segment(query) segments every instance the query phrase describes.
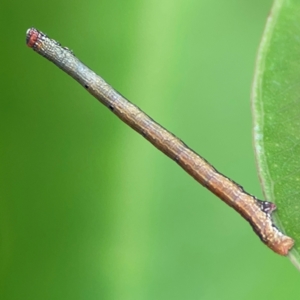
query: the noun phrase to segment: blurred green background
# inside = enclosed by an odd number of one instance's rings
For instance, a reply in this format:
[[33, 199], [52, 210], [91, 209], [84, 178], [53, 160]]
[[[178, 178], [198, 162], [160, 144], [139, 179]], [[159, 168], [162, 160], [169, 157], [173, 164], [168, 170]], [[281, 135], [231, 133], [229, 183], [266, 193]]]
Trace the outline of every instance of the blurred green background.
[[34, 26], [73, 50], [76, 55], [124, 95], [204, 157], [220, 171], [241, 184], [249, 192], [261, 198], [262, 194], [255, 166], [251, 128], [250, 92], [256, 53], [272, 0], [237, 0], [215, 1], [200, 0], [154, 1], [136, 0], [38, 1], [14, 2], [1, 0], [0, 15], [2, 45], [1, 49], [0, 154], [0, 299], [192, 299], [297, 299], [300, 292], [299, 275], [288, 259], [278, 256], [261, 243], [248, 224], [237, 214], [186, 174], [175, 164], [115, 117], [110, 111], [100, 104], [73, 80], [25, 46], [25, 31]]

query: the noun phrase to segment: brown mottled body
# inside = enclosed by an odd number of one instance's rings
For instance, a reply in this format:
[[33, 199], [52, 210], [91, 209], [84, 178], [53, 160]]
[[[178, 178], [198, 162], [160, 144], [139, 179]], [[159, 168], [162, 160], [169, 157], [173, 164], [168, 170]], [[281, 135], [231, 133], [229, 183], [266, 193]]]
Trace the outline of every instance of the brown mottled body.
[[141, 110], [123, 97], [117, 92], [100, 77], [91, 70], [72, 54], [67, 48], [61, 47], [59, 43], [49, 38], [41, 32], [31, 27], [27, 32], [27, 45], [46, 58], [51, 61], [76, 80], [96, 98], [108, 108], [123, 121], [139, 133], [157, 148], [179, 164], [182, 168], [202, 185], [208, 189], [238, 212], [248, 221], [262, 241], [270, 248], [277, 253], [281, 255], [287, 255], [294, 243], [293, 239], [285, 235], [279, 231], [272, 221], [271, 216], [272, 211], [276, 208], [275, 204], [268, 202], [259, 200], [245, 192], [241, 186], [221, 174], [204, 159], [192, 150], [179, 139], [162, 127]]

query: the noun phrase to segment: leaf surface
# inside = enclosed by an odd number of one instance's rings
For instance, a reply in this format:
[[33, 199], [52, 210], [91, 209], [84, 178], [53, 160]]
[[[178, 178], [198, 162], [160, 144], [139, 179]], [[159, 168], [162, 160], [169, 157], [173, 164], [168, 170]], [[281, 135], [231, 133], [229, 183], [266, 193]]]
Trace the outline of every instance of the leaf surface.
[[295, 0], [276, 0], [268, 19], [258, 55], [254, 82], [252, 99], [254, 122], [254, 142], [258, 168], [263, 189], [266, 199], [276, 203], [277, 209], [275, 216], [276, 223], [284, 232], [295, 240], [295, 245], [289, 256], [299, 269], [300, 231], [300, 2]]

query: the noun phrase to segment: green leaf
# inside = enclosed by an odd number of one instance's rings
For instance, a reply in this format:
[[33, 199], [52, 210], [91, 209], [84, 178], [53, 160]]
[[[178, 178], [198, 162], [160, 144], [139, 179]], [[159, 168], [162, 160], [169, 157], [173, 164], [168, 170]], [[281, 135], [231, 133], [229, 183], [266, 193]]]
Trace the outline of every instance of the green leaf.
[[266, 199], [276, 203], [277, 209], [275, 216], [276, 223], [284, 232], [295, 240], [295, 245], [289, 256], [295, 265], [300, 269], [300, 258], [299, 254], [300, 246], [300, 0], [276, 0], [274, 4], [265, 29], [258, 56], [253, 89], [254, 142], [259, 174]]

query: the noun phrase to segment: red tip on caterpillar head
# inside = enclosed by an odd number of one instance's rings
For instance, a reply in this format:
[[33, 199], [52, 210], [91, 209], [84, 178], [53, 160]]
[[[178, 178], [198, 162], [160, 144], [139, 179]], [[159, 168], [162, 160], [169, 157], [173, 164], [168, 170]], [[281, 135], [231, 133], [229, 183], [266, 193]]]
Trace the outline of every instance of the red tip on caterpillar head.
[[282, 240], [280, 244], [275, 248], [277, 248], [276, 250], [272, 249], [276, 252], [281, 255], [286, 256], [291, 248], [294, 246], [294, 240], [292, 238], [285, 236]]
[[34, 28], [31, 28], [27, 30], [26, 35], [26, 43], [28, 47], [33, 48], [37, 41], [39, 37], [40, 33], [39, 31]]

